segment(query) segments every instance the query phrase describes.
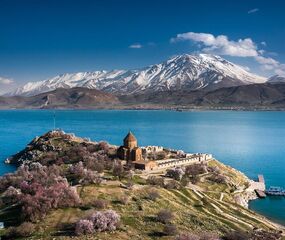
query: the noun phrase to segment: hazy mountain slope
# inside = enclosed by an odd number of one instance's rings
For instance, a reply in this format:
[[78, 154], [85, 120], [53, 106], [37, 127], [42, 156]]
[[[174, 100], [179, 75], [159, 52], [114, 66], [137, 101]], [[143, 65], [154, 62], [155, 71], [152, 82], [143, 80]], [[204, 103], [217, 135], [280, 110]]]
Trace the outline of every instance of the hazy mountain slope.
[[194, 106], [207, 107], [247, 107], [254, 107], [258, 108], [262, 107], [275, 108], [285, 108], [285, 84], [256, 84], [217, 89], [212, 91], [201, 90], [191, 91], [168, 91], [156, 93], [151, 93], [121, 96], [119, 99], [126, 104], [130, 105], [133, 104], [153, 104], [165, 106], [180, 106], [190, 107]]
[[273, 84], [265, 83], [263, 84], [255, 84], [209, 90], [204, 89], [196, 90], [172, 90], [156, 92], [148, 92], [129, 95], [129, 94], [117, 96], [99, 90], [83, 88], [61, 89], [29, 97], [20, 96], [14, 97], [0, 97], [0, 108], [4, 109], [15, 108], [83, 108], [87, 109], [106, 108], [110, 109], [123, 108], [138, 108], [142, 109], [147, 108], [171, 108], [175, 107], [192, 108], [228, 108], [232, 107], [237, 108], [279, 109], [285, 109], [285, 83], [279, 83]]
[[210, 89], [215, 89], [225, 87], [235, 86], [253, 83], [261, 83], [266, 81], [265, 78], [249, 73], [241, 67], [230, 62], [218, 56], [203, 54], [195, 55], [183, 54], [185, 55], [175, 56], [164, 62], [146, 67], [141, 69], [128, 71], [124, 70], [86, 72], [70, 74], [63, 74], [44, 81], [28, 83], [22, 87], [17, 89], [8, 95], [21, 95], [30, 96], [60, 88], [86, 87], [86, 88], [102, 90], [106, 92], [121, 94], [129, 94], [145, 92], [152, 92], [170, 90], [177, 90], [182, 89], [193, 90], [205, 88]]
[[79, 88], [75, 88], [67, 89], [60, 88], [53, 91], [29, 97], [0, 97], [0, 108], [63, 108], [93, 108], [110, 107], [114, 104], [118, 104], [119, 102], [118, 98], [111, 94], [100, 91], [95, 89]]

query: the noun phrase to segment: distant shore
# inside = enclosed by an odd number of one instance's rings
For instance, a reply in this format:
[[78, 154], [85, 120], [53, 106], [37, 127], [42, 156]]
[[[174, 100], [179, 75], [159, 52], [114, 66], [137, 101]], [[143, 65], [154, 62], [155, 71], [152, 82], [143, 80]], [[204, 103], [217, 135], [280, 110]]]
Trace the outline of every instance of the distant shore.
[[272, 107], [274, 108], [264, 107], [260, 107], [256, 106], [250, 107], [234, 107], [228, 106], [230, 107], [222, 106], [223, 107], [217, 106], [206, 107], [204, 106], [193, 106], [189, 107], [183, 106], [158, 106], [154, 105], [144, 106], [137, 106], [133, 105], [135, 106], [109, 106], [95, 107], [71, 106], [67, 106], [63, 107], [59, 106], [51, 107], [35, 107], [15, 108], [11, 108], [7, 107], [7, 108], [0, 107], [0, 111], [3, 110], [139, 110], [137, 111], [144, 110], [158, 110], [175, 111], [179, 112], [194, 111], [266, 111], [271, 112], [276, 111], [280, 112], [285, 111], [285, 108], [280, 108]]

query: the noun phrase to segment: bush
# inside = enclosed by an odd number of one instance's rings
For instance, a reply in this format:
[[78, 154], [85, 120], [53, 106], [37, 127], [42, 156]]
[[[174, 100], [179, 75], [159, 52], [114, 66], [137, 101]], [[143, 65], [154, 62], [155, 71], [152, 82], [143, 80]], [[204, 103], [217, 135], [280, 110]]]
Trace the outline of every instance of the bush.
[[32, 235], [35, 231], [35, 227], [32, 223], [28, 222], [23, 222], [21, 225], [16, 228], [17, 235], [21, 237], [28, 237]]
[[105, 209], [107, 207], [108, 203], [106, 200], [100, 199], [96, 199], [93, 203], [92, 205], [96, 208], [99, 209]]
[[190, 180], [192, 184], [197, 184], [198, 183], [200, 179], [198, 175], [194, 175], [190, 177]]
[[225, 240], [246, 240], [250, 239], [250, 236], [244, 232], [238, 231], [233, 231], [235, 232], [230, 232], [226, 234], [223, 238]]
[[162, 211], [158, 212], [157, 216], [157, 220], [162, 223], [167, 224], [165, 223], [170, 223], [171, 221], [174, 217], [173, 213], [171, 211], [164, 209], [165, 210], [160, 210]]
[[99, 150], [103, 150], [104, 152], [108, 152], [110, 147], [108, 143], [103, 141], [102, 141], [98, 143], [98, 146]]
[[132, 189], [134, 186], [134, 182], [132, 180], [128, 180], [126, 184], [125, 185], [126, 188], [128, 189]]
[[11, 227], [7, 228], [7, 229], [4, 236], [5, 236], [6, 239], [15, 239], [17, 236], [18, 238], [17, 234], [16, 227]]
[[120, 196], [118, 200], [121, 204], [126, 205], [127, 205], [130, 199], [128, 196], [124, 195], [122, 196]]
[[187, 234], [183, 233], [185, 234], [181, 234], [174, 239], [177, 240], [200, 240], [200, 237], [198, 235], [190, 233], [191, 234]]
[[74, 174], [74, 175], [77, 179], [78, 180], [79, 180], [84, 177], [85, 172], [85, 168], [84, 167], [83, 162], [79, 161], [81, 162], [76, 163], [78, 164], [72, 165], [69, 169], [70, 173]]
[[218, 240], [220, 239], [218, 235], [214, 233], [208, 232], [206, 232], [199, 235], [191, 233], [186, 234], [188, 233], [181, 234], [175, 238], [177, 239], [175, 240]]
[[166, 189], [181, 189], [181, 187], [180, 183], [174, 180], [171, 180], [170, 182], [169, 180], [165, 186]]
[[111, 210], [106, 210], [108, 211], [100, 212], [100, 211], [93, 213], [89, 219], [93, 224], [94, 228], [94, 230], [98, 232], [107, 231], [111, 231], [116, 230], [120, 220], [120, 217], [115, 211]]
[[87, 185], [89, 184], [93, 184], [100, 185], [102, 183], [102, 179], [98, 174], [98, 173], [91, 170], [87, 170], [84, 172], [83, 179], [81, 181], [82, 183]]
[[208, 172], [215, 173], [219, 174], [220, 173], [220, 169], [216, 166], [212, 167], [214, 166], [207, 166], [207, 168]]
[[82, 219], [78, 221], [75, 226], [75, 234], [77, 235], [81, 235], [92, 234], [94, 231], [94, 226], [92, 221], [84, 219]]
[[150, 190], [147, 194], [147, 198], [153, 201], [156, 201], [160, 196], [160, 194], [155, 190]]
[[168, 236], [173, 236], [177, 234], [177, 227], [173, 224], [168, 224], [164, 226], [163, 233]]
[[97, 173], [102, 173], [104, 170], [104, 163], [97, 161], [95, 161], [93, 167], [92, 171], [93, 170], [99, 172]]
[[112, 172], [114, 176], [119, 178], [120, 181], [123, 177], [125, 173], [123, 166], [120, 164], [115, 164], [113, 168], [113, 171]]
[[148, 184], [152, 185], [161, 186], [159, 187], [164, 187], [165, 183], [164, 184], [164, 179], [160, 177], [150, 176], [149, 178], [148, 176], [147, 182]]
[[35, 227], [32, 223], [28, 222], [23, 222], [20, 226], [16, 227], [9, 227], [6, 233], [6, 237], [9, 239], [13, 239], [17, 237], [30, 237], [35, 231]]
[[176, 169], [171, 169], [167, 170], [166, 176], [174, 179], [178, 181], [180, 181], [182, 178], [184, 174], [184, 170], [183, 172], [182, 168], [174, 168]]
[[189, 176], [196, 176], [200, 174], [206, 173], [207, 172], [207, 168], [205, 164], [197, 163], [198, 164], [193, 164], [186, 167], [185, 172], [186, 175]]
[[261, 240], [259, 239], [266, 240], [264, 239], [269, 240], [277, 240], [282, 238], [282, 231], [276, 232], [268, 232], [264, 230], [258, 229], [257, 229], [253, 231], [251, 235], [251, 239], [254, 240]]
[[213, 182], [223, 184], [227, 183], [226, 177], [220, 174], [214, 174], [210, 176], [207, 178], [207, 179]]
[[189, 177], [184, 175], [181, 180], [180, 182], [183, 187], [185, 187], [189, 185], [190, 179]]
[[200, 235], [200, 240], [217, 240], [221, 239], [219, 237], [216, 233], [210, 232], [205, 232]]

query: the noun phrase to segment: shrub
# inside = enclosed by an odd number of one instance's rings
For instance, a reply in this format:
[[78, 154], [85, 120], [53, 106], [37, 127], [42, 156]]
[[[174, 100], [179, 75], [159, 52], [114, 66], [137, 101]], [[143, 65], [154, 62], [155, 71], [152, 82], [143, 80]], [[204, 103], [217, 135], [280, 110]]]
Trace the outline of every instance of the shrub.
[[216, 233], [210, 232], [205, 232], [200, 235], [200, 240], [217, 240], [221, 239], [219, 237]]
[[212, 167], [214, 166], [207, 166], [208, 173], [209, 172], [215, 173], [219, 174], [220, 173], [220, 169], [216, 166]]
[[166, 189], [181, 189], [181, 187], [180, 183], [174, 180], [171, 180], [170, 182], [169, 180], [165, 186]]
[[171, 169], [167, 170], [166, 176], [167, 176], [176, 180], [179, 181], [181, 180], [184, 174], [184, 170], [183, 172], [182, 168], [174, 168], [176, 169]]
[[79, 180], [84, 177], [85, 171], [85, 169], [82, 161], [81, 161], [76, 164], [71, 166], [69, 169], [70, 172], [75, 175], [75, 177]]
[[100, 212], [100, 211], [93, 213], [89, 219], [93, 224], [94, 228], [94, 230], [98, 232], [107, 231], [111, 231], [116, 230], [120, 220], [120, 217], [115, 211], [111, 210], [106, 210], [108, 211]]
[[223, 184], [227, 183], [226, 177], [220, 174], [214, 174], [212, 175], [207, 178], [207, 179], [213, 182], [222, 184], [223, 182]]
[[278, 231], [280, 232], [268, 232], [264, 230], [258, 229], [257, 229], [253, 231], [251, 235], [251, 239], [254, 240], [258, 240], [262, 239], [263, 240], [263, 239], [270, 240], [276, 240], [281, 238], [282, 236], [282, 232]]
[[95, 161], [93, 167], [92, 171], [93, 170], [99, 172], [97, 173], [102, 173], [104, 170], [104, 163], [103, 162]]
[[120, 181], [123, 177], [124, 175], [124, 169], [122, 165], [118, 163], [119, 164], [115, 164], [113, 168], [113, 171], [112, 172], [114, 176], [119, 178]]
[[103, 150], [104, 152], [108, 152], [110, 147], [108, 143], [103, 141], [102, 141], [98, 143], [98, 146], [99, 150]]
[[21, 193], [21, 190], [14, 188], [16, 187], [10, 186], [3, 194], [3, 196], [4, 202], [13, 203], [17, 202], [18, 198]]
[[127, 205], [130, 199], [128, 196], [124, 195], [122, 196], [120, 196], [118, 200], [121, 204], [126, 205]]
[[148, 176], [147, 182], [148, 184], [152, 185], [161, 186], [159, 187], [164, 187], [165, 183], [164, 184], [164, 179], [160, 177], [150, 176], [149, 178]]
[[244, 232], [238, 231], [232, 231], [234, 232], [229, 232], [222, 238], [225, 240], [245, 240], [250, 239], [250, 236]]
[[185, 172], [186, 175], [189, 176], [196, 176], [200, 174], [206, 173], [207, 171], [206, 165], [199, 163], [195, 164], [193, 164], [186, 167]]
[[23, 222], [20, 226], [16, 227], [10, 227], [7, 229], [5, 237], [7, 237], [9, 239], [14, 239], [20, 237], [28, 237], [32, 235], [35, 231], [35, 227], [32, 223], [28, 222]]
[[10, 239], [15, 239], [17, 236], [18, 238], [17, 234], [16, 227], [10, 227], [6, 230], [5, 234], [5, 238]]
[[35, 231], [35, 227], [32, 223], [28, 222], [23, 222], [21, 225], [16, 228], [17, 236], [22, 237], [28, 237], [32, 235]]
[[189, 234], [183, 233], [185, 234], [181, 234], [176, 237], [175, 240], [200, 240], [200, 237], [198, 235], [190, 233], [191, 234]]
[[190, 180], [189, 177], [184, 175], [181, 180], [181, 182], [180, 180], [181, 185], [185, 187], [189, 185]]
[[160, 196], [160, 194], [155, 190], [150, 190], [147, 194], [147, 198], [153, 201], [156, 201]]
[[158, 212], [157, 216], [157, 220], [162, 223], [170, 223], [171, 221], [174, 217], [173, 213], [171, 211], [164, 209], [165, 210], [160, 210], [162, 211]]
[[164, 226], [163, 233], [168, 236], [173, 236], [177, 234], [177, 227], [173, 224], [168, 224]]
[[197, 184], [198, 183], [200, 179], [198, 175], [194, 175], [190, 177], [190, 180], [192, 184]]
[[92, 205], [96, 208], [99, 209], [105, 209], [107, 207], [108, 203], [106, 200], [100, 199], [96, 199], [93, 203]]
[[128, 170], [127, 172], [126, 170], [125, 177], [130, 180], [133, 179], [134, 175], [134, 171], [132, 170]]
[[75, 234], [77, 235], [81, 235], [92, 234], [94, 231], [94, 226], [92, 221], [84, 219], [82, 219], [78, 221], [75, 226]]
[[98, 174], [98, 173], [91, 170], [88, 170], [84, 172], [83, 178], [81, 182], [84, 184], [93, 184], [100, 185], [102, 181], [102, 179]]

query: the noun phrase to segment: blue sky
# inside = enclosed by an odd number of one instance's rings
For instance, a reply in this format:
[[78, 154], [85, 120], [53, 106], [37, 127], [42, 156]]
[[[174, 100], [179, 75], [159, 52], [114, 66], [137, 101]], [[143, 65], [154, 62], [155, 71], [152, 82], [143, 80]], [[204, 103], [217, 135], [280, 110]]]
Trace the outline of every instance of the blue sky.
[[285, 1], [277, 0], [225, 1], [202, 0], [198, 1], [184, 0], [135, 0], [77, 0], [0, 0], [0, 91], [3, 92], [29, 81], [38, 81], [66, 72], [89, 71], [105, 69], [126, 69], [137, 68], [162, 61], [174, 55], [183, 53], [204, 52], [218, 54], [227, 59], [239, 64], [246, 66], [253, 72], [266, 76], [285, 73]]

